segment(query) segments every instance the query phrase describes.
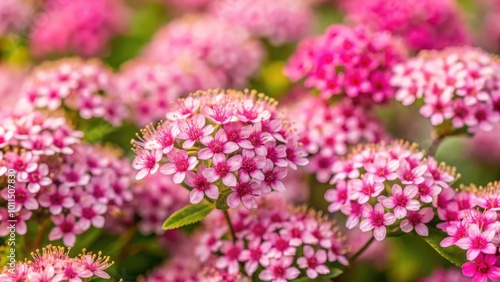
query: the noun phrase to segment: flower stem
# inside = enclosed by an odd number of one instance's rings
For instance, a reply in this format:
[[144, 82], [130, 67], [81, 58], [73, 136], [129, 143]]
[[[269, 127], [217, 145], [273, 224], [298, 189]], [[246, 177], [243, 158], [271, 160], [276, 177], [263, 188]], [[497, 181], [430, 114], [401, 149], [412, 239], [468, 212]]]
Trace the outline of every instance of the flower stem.
[[434, 137], [431, 145], [428, 150], [427, 155], [430, 156], [434, 156], [436, 153], [438, 148], [445, 136], [437, 136], [435, 139]]
[[236, 240], [236, 234], [230, 218], [230, 216], [227, 210], [223, 210], [224, 216], [226, 220], [230, 230], [230, 234], [232, 238], [231, 238], [234, 243]]
[[350, 262], [351, 264], [358, 259], [360, 255], [364, 253], [369, 246], [373, 243], [375, 238], [372, 236], [369, 241], [366, 242], [364, 246], [360, 249], [350, 258]]

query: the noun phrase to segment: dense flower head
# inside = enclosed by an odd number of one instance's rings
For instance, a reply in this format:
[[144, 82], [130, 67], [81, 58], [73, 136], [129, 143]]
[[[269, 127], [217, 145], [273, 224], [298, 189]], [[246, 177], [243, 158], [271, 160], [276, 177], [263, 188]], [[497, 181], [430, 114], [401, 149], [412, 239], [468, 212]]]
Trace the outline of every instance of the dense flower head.
[[297, 137], [286, 120], [280, 114], [276, 108], [277, 104], [274, 100], [256, 91], [211, 90], [204, 92], [200, 91], [184, 99], [179, 99], [166, 114], [167, 120], [160, 123], [157, 127], [149, 126], [144, 129], [138, 140], [133, 140], [136, 156], [132, 165], [138, 172], [135, 179], [141, 179], [150, 174], [161, 173], [165, 175], [172, 175], [174, 183], [187, 185], [190, 190], [190, 203], [200, 203], [205, 197], [214, 200], [227, 195], [227, 206], [234, 208], [242, 204], [247, 208], [257, 207], [255, 197], [275, 191], [281, 192], [285, 190], [282, 180], [287, 175], [287, 167], [294, 169], [307, 163], [305, 153], [298, 142]]
[[[320, 213], [310, 210], [290, 206], [280, 199], [275, 197], [269, 197], [260, 203], [261, 208], [254, 210], [239, 209], [230, 211], [229, 216], [233, 224], [235, 233], [233, 238], [224, 222], [221, 212], [215, 213], [205, 219], [207, 228], [199, 237], [195, 252], [197, 256], [203, 261], [215, 260], [215, 267], [226, 271], [230, 274], [236, 274], [241, 273], [246, 276], [265, 281], [290, 281], [299, 277], [308, 277], [313, 280], [329, 273], [333, 263], [349, 264], [345, 255], [348, 250], [340, 233], [335, 225]], [[241, 264], [244, 269], [239, 269]]]
[[19, 0], [4, 0], [0, 2], [0, 37], [3, 37], [11, 33], [19, 32], [27, 26], [29, 22], [29, 17], [33, 14], [34, 8], [30, 5], [29, 1]]
[[407, 45], [414, 50], [431, 49], [441, 49], [451, 46], [458, 46], [465, 45], [470, 43], [470, 36], [468, 33], [466, 22], [462, 17], [459, 5], [453, 0], [442, 0], [438, 1], [426, 0], [407, 0], [403, 1], [395, 0], [345, 0], [345, 5], [348, 20], [357, 24], [365, 24], [377, 30], [386, 30], [404, 39]]
[[28, 260], [16, 262], [15, 271], [13, 274], [8, 267], [4, 267], [3, 271], [0, 275], [0, 280], [6, 282], [29, 281], [38, 282], [49, 281], [53, 282], [66, 281], [84, 281], [90, 279], [110, 279], [110, 275], [104, 271], [115, 263], [107, 256], [102, 256], [101, 252], [94, 254], [83, 249], [81, 253], [74, 257], [69, 256], [70, 249], [49, 245], [41, 250], [36, 250], [32, 255], [32, 260]]
[[454, 171], [443, 164], [439, 165], [433, 157], [424, 158], [424, 153], [417, 150], [416, 146], [399, 141], [389, 143], [361, 145], [348, 156], [334, 163], [332, 167], [333, 175], [331, 182], [335, 187], [326, 192], [325, 199], [331, 204], [328, 208], [330, 212], [340, 211], [347, 216], [346, 227], [351, 229], [357, 226], [365, 233], [373, 230], [374, 238], [381, 242], [386, 236], [388, 232], [394, 232], [400, 229], [406, 233], [414, 231], [421, 236], [428, 236], [428, 224], [434, 216], [435, 199], [439, 196], [443, 189], [449, 189], [450, 183], [455, 180]]
[[387, 138], [382, 122], [374, 115], [373, 111], [368, 108], [349, 100], [344, 99], [335, 104], [331, 104], [310, 94], [307, 94], [289, 107], [289, 116], [293, 118], [296, 129], [300, 136], [299, 140], [310, 157], [310, 162], [306, 167], [307, 170], [316, 174], [316, 178], [321, 182], [327, 182], [332, 176], [331, 166], [339, 157], [347, 154], [349, 146], [355, 145], [363, 142], [376, 143]]
[[303, 41], [296, 52], [290, 60], [285, 70], [285, 74], [293, 81], [305, 78], [304, 86], [318, 89], [322, 98], [327, 99], [335, 95], [344, 95], [351, 98], [367, 98], [377, 103], [384, 102], [393, 97], [394, 91], [390, 85], [391, 69], [395, 64], [400, 63], [405, 56], [404, 48], [385, 31], [372, 32], [363, 27], [350, 27], [342, 25], [333, 25], [321, 36]]
[[479, 281], [496, 280], [500, 279], [500, 252], [499, 248], [500, 244], [500, 182], [495, 182], [483, 187], [478, 187], [474, 185], [463, 187], [458, 190], [448, 189], [441, 194], [436, 200], [439, 218], [443, 222], [437, 225], [449, 235], [441, 243], [441, 247], [457, 246], [466, 251], [465, 257], [469, 261], [462, 265], [462, 272], [464, 276], [473, 277], [475, 281]]
[[[262, 45], [256, 40], [251, 38], [250, 34], [243, 28], [233, 23], [212, 17], [190, 15], [175, 20], [159, 30], [144, 52], [143, 56], [145, 60], [166, 65], [173, 65], [181, 70], [181, 79], [188, 77], [196, 83], [201, 83], [204, 87], [218, 87], [222, 88], [233, 87], [241, 87], [246, 85], [249, 79], [258, 69], [262, 63], [264, 54]], [[200, 90], [190, 88], [189, 91]], [[207, 86], [206, 83], [213, 83]]]
[[487, 131], [491, 130], [493, 125], [500, 121], [500, 63], [487, 53], [479, 49], [467, 47], [450, 48], [440, 51], [423, 51], [416, 57], [394, 68], [394, 74], [391, 84], [397, 88], [396, 99], [404, 105], [409, 105], [419, 101], [423, 102], [420, 112], [424, 117], [429, 118], [432, 126], [449, 125], [456, 129], [465, 128], [472, 133], [479, 129]]
[[272, 1], [264, 0], [215, 0], [211, 6], [212, 13], [217, 17], [225, 20], [233, 24], [239, 24], [256, 36], [268, 39], [274, 44], [278, 45], [295, 41], [301, 39], [312, 32], [313, 16], [313, 11], [309, 1], [297, 0], [276, 0]]
[[463, 276], [459, 268], [449, 268], [447, 269], [439, 268], [435, 270], [427, 277], [420, 279], [419, 282], [441, 282], [445, 281], [462, 282], [468, 282], [472, 281], [470, 279]]
[[72, 110], [79, 112], [80, 116], [85, 119], [96, 118], [102, 118], [115, 125], [119, 125], [125, 116], [126, 111], [121, 98], [116, 92], [112, 78], [113, 76], [112, 72], [98, 60], [85, 60], [77, 58], [67, 58], [58, 60], [54, 62], [47, 62], [34, 69], [30, 75], [26, 80], [22, 88], [22, 94], [24, 98], [20, 103], [29, 102], [34, 108], [41, 109], [54, 110], [67, 107]]
[[[67, 127], [63, 118], [47, 118], [36, 112], [24, 116], [5, 118], [0, 125], [0, 180], [14, 179], [15, 192], [15, 216], [18, 221], [16, 231], [20, 236], [27, 233], [26, 221], [34, 214], [44, 214], [46, 221], [54, 224], [49, 235], [49, 241], [63, 239], [64, 245], [73, 246], [77, 236], [91, 227], [102, 228], [105, 221], [104, 217], [109, 207], [116, 206], [120, 207], [131, 200], [132, 195], [129, 191], [131, 168], [127, 160], [116, 157], [109, 148], [79, 144], [82, 134]], [[0, 236], [8, 235], [7, 209], [0, 208], [1, 219], [0, 224]], [[9, 186], [0, 191], [1, 202], [9, 200]], [[46, 216], [47, 211], [50, 217]]]
[[90, 57], [99, 55], [103, 53], [112, 38], [124, 31], [128, 21], [128, 12], [123, 0], [95, 0], [91, 1], [83, 0], [46, 0], [43, 5], [42, 10], [43, 16], [38, 17], [33, 24], [33, 28], [30, 35], [30, 47], [32, 52], [37, 56], [45, 56], [54, 54], [61, 55], [78, 55], [86, 57]]

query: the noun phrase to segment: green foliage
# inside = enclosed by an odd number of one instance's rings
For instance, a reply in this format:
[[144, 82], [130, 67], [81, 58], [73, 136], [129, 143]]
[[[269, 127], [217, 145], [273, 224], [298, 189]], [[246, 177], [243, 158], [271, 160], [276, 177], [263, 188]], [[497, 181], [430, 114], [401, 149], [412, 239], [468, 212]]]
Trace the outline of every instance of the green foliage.
[[438, 229], [434, 227], [429, 227], [429, 236], [425, 237], [421, 236], [417, 236], [422, 239], [429, 244], [432, 248], [436, 250], [436, 252], [449, 261], [458, 267], [461, 267], [466, 261], [466, 255], [465, 251], [461, 249], [456, 246], [452, 246], [445, 248], [441, 247], [440, 242], [448, 236], [445, 233]]
[[175, 229], [198, 222], [205, 218], [214, 208], [214, 205], [206, 202], [204, 202], [194, 205], [189, 205], [179, 210], [173, 214], [164, 222], [163, 227], [164, 230], [168, 230]]

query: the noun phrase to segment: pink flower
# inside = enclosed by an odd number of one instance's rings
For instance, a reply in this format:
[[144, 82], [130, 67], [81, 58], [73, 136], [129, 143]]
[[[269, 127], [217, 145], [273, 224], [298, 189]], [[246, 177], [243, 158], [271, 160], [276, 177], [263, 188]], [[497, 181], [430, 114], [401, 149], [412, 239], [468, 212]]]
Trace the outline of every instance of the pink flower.
[[162, 151], [158, 150], [149, 151], [151, 150], [136, 150], [137, 155], [134, 159], [132, 165], [134, 169], [139, 170], [135, 178], [137, 180], [141, 180], [149, 174], [153, 174], [157, 172], [159, 166], [158, 162], [163, 158]]
[[242, 156], [238, 155], [231, 157], [227, 161], [225, 155], [215, 155], [212, 160], [213, 165], [214, 167], [207, 168], [202, 172], [209, 182], [214, 182], [221, 178], [224, 185], [230, 187], [235, 186], [237, 182], [236, 178], [233, 173], [234, 172], [241, 168], [242, 160]]
[[262, 131], [262, 125], [260, 122], [255, 124], [246, 126], [241, 129], [241, 135], [245, 140], [238, 142], [240, 146], [245, 149], [251, 149], [255, 150], [256, 154], [260, 156], [265, 156], [266, 150], [265, 143], [275, 140], [270, 133]]
[[76, 240], [76, 236], [82, 232], [78, 225], [75, 221], [75, 216], [71, 214], [65, 216], [61, 214], [55, 216], [51, 216], [51, 220], [54, 222], [55, 226], [49, 234], [49, 240], [54, 241], [62, 238], [65, 245], [68, 246], [73, 246]]
[[491, 242], [495, 236], [495, 229], [486, 230], [482, 232], [476, 224], [471, 224], [468, 228], [468, 233], [467, 237], [458, 240], [455, 244], [459, 247], [467, 251], [467, 259], [471, 261], [477, 258], [481, 253], [488, 254], [495, 254], [498, 248]]
[[336, 184], [335, 189], [329, 189], [325, 194], [325, 200], [331, 204], [328, 207], [328, 211], [332, 213], [340, 210], [341, 207], [346, 204], [346, 203], [349, 199], [349, 195], [350, 195], [348, 188], [348, 186], [346, 182], [342, 180], [340, 180], [336, 182]]
[[222, 246], [221, 251], [224, 255], [218, 258], [215, 264], [217, 268], [223, 269], [227, 268], [229, 274], [234, 274], [238, 273], [239, 269], [239, 263], [242, 259], [242, 254], [243, 244], [240, 240], [234, 244], [227, 242]]
[[91, 178], [91, 176], [87, 173], [87, 169], [84, 165], [80, 165], [76, 164], [78, 165], [68, 165], [64, 167], [61, 175], [59, 179], [62, 183], [63, 186], [72, 187], [79, 186], [83, 186], [88, 184]]
[[241, 202], [246, 209], [252, 209], [257, 208], [257, 203], [255, 197], [261, 195], [261, 190], [259, 186], [259, 183], [255, 181], [250, 179], [247, 175], [240, 175], [239, 180], [231, 189], [233, 192], [229, 195], [227, 199], [227, 203], [229, 207], [234, 208], [238, 207]]
[[282, 167], [274, 167], [271, 160], [268, 159], [263, 162], [262, 172], [263, 174], [263, 179], [260, 183], [263, 195], [264, 194], [270, 193], [272, 189], [279, 192], [283, 192], [286, 190], [285, 186], [282, 181], [286, 177], [287, 173], [286, 168]]
[[366, 171], [374, 175], [374, 180], [378, 182], [382, 182], [386, 180], [393, 180], [397, 178], [397, 174], [396, 172], [399, 166], [399, 162], [396, 160], [391, 160], [385, 157], [381, 156], [377, 156], [375, 159], [373, 164], [365, 164], [364, 167]]
[[184, 181], [187, 185], [191, 187], [192, 189], [190, 193], [190, 203], [195, 204], [200, 203], [203, 199], [205, 195], [210, 198], [216, 200], [219, 195], [219, 191], [216, 185], [209, 182], [205, 176], [203, 176], [203, 171], [207, 168], [202, 163], [197, 169], [197, 173], [189, 171], [187, 172], [186, 177]]
[[245, 266], [244, 267], [247, 274], [251, 276], [256, 271], [259, 266], [259, 264], [265, 267], [269, 264], [269, 260], [268, 253], [273, 245], [269, 241], [261, 242], [261, 238], [257, 238], [249, 243], [248, 249], [242, 250], [240, 257], [240, 261], [245, 262]]
[[349, 230], [353, 228], [358, 224], [360, 219], [363, 214], [363, 205], [361, 204], [357, 201], [350, 201], [350, 202], [343, 206], [341, 208], [342, 213], [346, 214], [348, 217], [346, 221], [346, 226]]
[[288, 237], [284, 237], [279, 234], [273, 233], [270, 236], [269, 240], [272, 244], [272, 247], [268, 254], [269, 258], [278, 258], [286, 256], [294, 256], [296, 253], [296, 247], [291, 245], [291, 242]]
[[419, 184], [423, 182], [424, 182], [425, 178], [423, 176], [427, 169], [427, 166], [423, 165], [420, 165], [416, 167], [411, 167], [409, 162], [407, 161], [402, 161], [398, 170], [398, 174], [400, 175], [401, 179], [401, 183], [406, 185], [413, 184]]
[[264, 175], [262, 170], [266, 162], [266, 158], [263, 156], [257, 156], [253, 150], [244, 149], [242, 152], [242, 160], [240, 169], [239, 174], [246, 174], [250, 176], [255, 180], [260, 181], [264, 181]]
[[200, 141], [204, 137], [208, 136], [214, 131], [214, 127], [210, 124], [205, 126], [206, 122], [205, 115], [199, 114], [194, 116], [188, 120], [184, 120], [179, 123], [180, 133], [178, 136], [179, 139], [184, 140], [182, 147], [186, 149], [192, 148], [196, 141]]
[[187, 152], [182, 150], [177, 149], [173, 149], [167, 156], [169, 162], [163, 165], [160, 169], [160, 173], [167, 175], [173, 175], [173, 179], [174, 183], [179, 184], [183, 182], [185, 178], [187, 172], [193, 170], [196, 166], [198, 164], [198, 160], [194, 157], [189, 157]]
[[353, 192], [352, 194], [352, 199], [357, 199], [360, 204], [364, 204], [364, 203], [368, 202], [371, 197], [377, 197], [382, 192], [384, 188], [384, 183], [376, 182], [374, 175], [368, 173], [363, 176], [363, 179], [354, 179], [350, 180], [348, 184], [351, 188]]
[[379, 200], [385, 207], [390, 209], [394, 209], [394, 214], [398, 220], [399, 219], [403, 218], [407, 215], [407, 211], [418, 211], [420, 208], [420, 201], [412, 199], [417, 195], [417, 188], [414, 186], [406, 186], [404, 191], [399, 184], [394, 184], [391, 191], [392, 195], [388, 197], [380, 197]]
[[436, 184], [430, 179], [426, 179], [425, 181], [417, 185], [418, 190], [418, 194], [420, 198], [420, 201], [424, 203], [431, 203], [434, 197], [440, 194], [442, 190], [442, 188]]
[[41, 190], [39, 188], [47, 186], [51, 184], [52, 184], [52, 180], [49, 176], [49, 169], [47, 165], [48, 164], [43, 163], [41, 164], [40, 164], [36, 170], [28, 174], [27, 179], [26, 179], [21, 180], [24, 181], [28, 182], [27, 189], [32, 193], [36, 193]]
[[415, 228], [416, 233], [421, 236], [428, 236], [428, 229], [425, 224], [430, 222], [434, 216], [434, 213], [431, 207], [426, 207], [417, 212], [410, 211], [407, 215], [408, 219], [403, 220], [400, 225], [401, 230], [406, 233], [410, 232]]
[[259, 278], [265, 281], [283, 282], [295, 279], [299, 276], [300, 272], [296, 267], [291, 266], [293, 262], [293, 257], [282, 257], [278, 259], [271, 259], [269, 266], [264, 269], [259, 275]]
[[360, 225], [360, 229], [364, 232], [370, 231], [370, 230], [374, 229], [373, 233], [376, 240], [381, 241], [385, 238], [387, 230], [386, 231], [386, 226], [392, 225], [396, 221], [396, 217], [391, 213], [386, 213], [381, 203], [377, 203], [374, 209], [371, 205], [367, 204], [364, 205], [364, 209], [363, 216], [365, 219], [361, 221]]
[[29, 150], [19, 155], [16, 153], [10, 151], [5, 154], [5, 158], [6, 166], [13, 169], [17, 171], [18, 179], [26, 179], [29, 173], [35, 171], [38, 166], [37, 162], [39, 158], [38, 156], [34, 156]]
[[[17, 212], [21, 211], [23, 207], [28, 210], [37, 210], [39, 206], [39, 203], [36, 198], [36, 194], [30, 192], [27, 188], [26, 190], [26, 185], [21, 183], [22, 184], [16, 184], [14, 193], [15, 199], [14, 198], [16, 205], [14, 211]], [[8, 188], [6, 188], [1, 191], [1, 195], [3, 199], [7, 200], [11, 199], [12, 201], [11, 195], [9, 198]]]
[[297, 263], [300, 268], [307, 268], [306, 272], [308, 277], [315, 280], [318, 276], [318, 274], [327, 274], [331, 272], [325, 264], [327, 259], [327, 254], [325, 250], [319, 250], [315, 253], [314, 249], [311, 246], [307, 245], [303, 248], [304, 252], [304, 256], [297, 259]]
[[496, 266], [495, 265], [497, 261], [497, 257], [494, 255], [487, 255], [479, 254], [473, 262], [469, 262], [465, 263], [462, 267], [462, 272], [465, 276], [470, 277], [474, 277], [472, 282], [487, 282], [488, 278], [492, 280], [496, 280], [500, 279], [500, 267]]
[[145, 148], [151, 150], [161, 150], [163, 154], [167, 154], [173, 149], [175, 140], [180, 133], [179, 127], [175, 124], [171, 125], [167, 123], [164, 123], [155, 130], [148, 127], [150, 129], [154, 132], [150, 133], [156, 138], [147, 141], [144, 145]]
[[[28, 232], [28, 227], [26, 223], [29, 219], [31, 219], [33, 212], [29, 211], [25, 209], [23, 209], [13, 218], [18, 222], [14, 223], [16, 224], [16, 233], [20, 235], [24, 235]], [[10, 215], [8, 211], [8, 210], [4, 208], [0, 208], [0, 216], [1, 220], [0, 227], [0, 236], [4, 237], [4, 236], [8, 235], [10, 231], [9, 227], [11, 223], [10, 223], [6, 220], [10, 218]]]
[[195, 249], [195, 255], [199, 256], [200, 260], [204, 262], [208, 259], [211, 253], [218, 252], [221, 247], [223, 242], [222, 242], [221, 238], [227, 230], [219, 229], [213, 232], [207, 233], [202, 235], [199, 242], [200, 243]]
[[75, 201], [71, 196], [71, 192], [68, 186], [63, 185], [58, 187], [54, 186], [51, 186], [50, 192], [46, 192], [40, 195], [38, 199], [41, 206], [49, 209], [50, 213], [54, 215], [58, 215], [62, 212], [63, 208], [69, 209], [75, 205]]
[[104, 228], [105, 218], [103, 216], [107, 209], [107, 207], [105, 204], [99, 203], [94, 202], [92, 198], [87, 196], [80, 200], [78, 204], [71, 208], [71, 213], [79, 218], [78, 224], [80, 228], [80, 230], [84, 231], [89, 229], [91, 225], [97, 228]]
[[206, 148], [202, 148], [198, 153], [198, 158], [201, 160], [207, 160], [211, 158], [215, 155], [221, 156], [225, 154], [227, 155], [234, 152], [239, 149], [236, 143], [228, 141], [225, 131], [223, 129], [219, 129], [214, 137], [208, 136], [201, 138], [201, 143], [208, 147]]

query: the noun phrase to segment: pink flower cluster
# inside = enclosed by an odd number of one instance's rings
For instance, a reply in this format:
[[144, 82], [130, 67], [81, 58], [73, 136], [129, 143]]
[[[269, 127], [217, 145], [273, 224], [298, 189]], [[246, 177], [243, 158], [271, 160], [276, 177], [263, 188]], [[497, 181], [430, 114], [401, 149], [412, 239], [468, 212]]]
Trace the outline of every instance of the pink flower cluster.
[[300, 44], [299, 48], [290, 60], [285, 70], [285, 74], [294, 81], [305, 78], [304, 86], [319, 89], [322, 98], [327, 99], [335, 95], [345, 95], [351, 98], [368, 98], [377, 103], [382, 103], [393, 97], [394, 91], [390, 84], [391, 69], [395, 64], [400, 63], [405, 56], [404, 48], [395, 41], [388, 32], [372, 32], [362, 27], [354, 28], [342, 25], [333, 25], [322, 35], [316, 38], [306, 40]]
[[7, 64], [0, 64], [0, 98], [2, 102], [0, 106], [0, 119], [11, 114], [15, 112], [17, 113], [24, 112], [28, 110], [31, 110], [29, 106], [27, 107], [21, 103], [18, 103], [19, 99], [18, 95], [19, 91], [19, 85], [22, 85], [24, 79], [26, 75], [26, 71], [22, 68], [15, 67]]
[[190, 190], [190, 202], [194, 204], [201, 202], [206, 197], [215, 200], [222, 196], [227, 196], [227, 205], [233, 209], [242, 203], [248, 209], [257, 207], [255, 197], [275, 191], [286, 191], [282, 181], [287, 173], [287, 167], [294, 169], [299, 165], [307, 164], [306, 154], [299, 145], [295, 134], [284, 119], [280, 117], [274, 100], [254, 91], [244, 91], [227, 90], [219, 91], [198, 92], [185, 99], [180, 99], [166, 115], [168, 120], [159, 124], [156, 128], [151, 126], [142, 131], [142, 136], [133, 141], [136, 156], [132, 165], [138, 172], [135, 179], [141, 179], [158, 171], [165, 175], [172, 175], [174, 183], [187, 185]]
[[212, 70], [207, 68], [203, 69], [204, 65], [202, 64], [190, 71], [177, 64], [149, 63], [143, 60], [138, 60], [131, 62], [122, 68], [116, 79], [116, 86], [124, 101], [130, 107], [131, 117], [137, 125], [144, 126], [154, 121], [158, 121], [165, 118], [165, 113], [169, 111], [173, 101], [199, 89], [204, 89], [215, 88], [219, 79], [216, 74]]
[[437, 126], [442, 124], [451, 126], [456, 129], [467, 128], [469, 132], [475, 132], [478, 128], [487, 131], [492, 129], [493, 124], [498, 123], [500, 119], [500, 65], [497, 60], [482, 50], [468, 47], [450, 48], [440, 51], [430, 51], [422, 52], [416, 57], [411, 59], [406, 62], [395, 67], [391, 84], [398, 88], [396, 95], [396, 100], [401, 101], [403, 105], [413, 104], [417, 99], [425, 104], [420, 108], [420, 112], [424, 117], [429, 118], [432, 125]]
[[386, 134], [382, 122], [377, 119], [371, 110], [348, 99], [344, 99], [335, 104], [331, 104], [311, 94], [307, 94], [289, 107], [289, 116], [294, 118], [294, 124], [300, 136], [299, 140], [311, 157], [310, 162], [306, 167], [307, 170], [316, 174], [316, 178], [321, 182], [326, 182], [332, 177], [331, 165], [341, 156], [347, 154], [348, 146], [358, 144], [362, 142], [376, 143], [386, 138]]
[[462, 265], [462, 273], [468, 277], [473, 277], [475, 282], [485, 282], [489, 279], [494, 280], [500, 279], [500, 202], [500, 183], [492, 183], [484, 187], [468, 186], [456, 191], [452, 189], [445, 189], [436, 200], [439, 218], [444, 221], [437, 226], [447, 233], [449, 237], [445, 238], [441, 243], [441, 247], [449, 247], [455, 245], [462, 249], [467, 251], [465, 256], [468, 262]]
[[340, 211], [347, 216], [346, 227], [351, 229], [357, 226], [364, 232], [372, 231], [376, 240], [381, 241], [386, 237], [389, 228], [389, 234], [400, 229], [407, 234], [414, 230], [419, 236], [428, 236], [428, 229], [427, 224], [434, 218], [433, 202], [443, 189], [447, 189], [455, 179], [453, 171], [442, 164], [438, 165], [433, 157], [424, 158], [423, 152], [417, 150], [415, 146], [407, 143], [394, 141], [388, 144], [374, 145], [370, 144], [361, 146], [346, 158], [335, 162], [332, 167], [333, 175], [331, 182], [335, 187], [326, 192], [325, 198], [330, 204], [328, 208], [331, 213]]
[[154, 233], [161, 236], [165, 232], [162, 228], [163, 222], [176, 211], [188, 204], [189, 194], [182, 186], [175, 184], [169, 179], [165, 179], [162, 175], [156, 174], [142, 181], [137, 182], [132, 189], [133, 197], [133, 201], [127, 206], [133, 208], [135, 213], [139, 218], [138, 229], [143, 235], [147, 235]]
[[438, 1], [426, 0], [407, 0], [403, 1], [397, 0], [346, 0], [344, 2], [347, 12], [347, 19], [354, 23], [367, 25], [376, 30], [385, 30], [403, 38], [408, 46], [414, 50], [431, 49], [441, 49], [451, 46], [458, 46], [465, 45], [470, 43], [470, 36], [467, 29], [466, 21], [462, 16], [459, 5], [453, 0], [442, 0]]
[[240, 265], [242, 265], [246, 276], [257, 278], [264, 281], [291, 281], [300, 276], [306, 276], [313, 280], [323, 275], [329, 274], [331, 265], [336, 261], [347, 266], [348, 262], [345, 256], [347, 249], [336, 227], [327, 218], [312, 210], [291, 207], [278, 199], [270, 199], [260, 203], [261, 209], [250, 211], [245, 209], [231, 210], [229, 215], [234, 226], [235, 236], [234, 240], [227, 240], [227, 236], [231, 237], [220, 213], [206, 219], [208, 229], [200, 236], [195, 253], [203, 261], [215, 259], [215, 266], [234, 275], [240, 273]]
[[[68, 59], [63, 59], [53, 62], [44, 63], [33, 71], [26, 80], [22, 88], [22, 94], [28, 102], [36, 108], [41, 109], [55, 110], [66, 107], [72, 110], [78, 111], [81, 117], [85, 119], [96, 118], [103, 118], [114, 125], [120, 125], [126, 114], [126, 109], [121, 99], [115, 90], [113, 83], [113, 75], [111, 71], [99, 61], [95, 60], [84, 60], [77, 58], [72, 58]], [[21, 101], [22, 104], [27, 101]]]
[[66, 281], [85, 281], [91, 279], [110, 279], [110, 275], [104, 271], [115, 263], [110, 261], [109, 256], [102, 256], [101, 252], [95, 254], [88, 252], [84, 249], [81, 254], [74, 257], [69, 256], [69, 249], [49, 245], [40, 251], [38, 250], [32, 254], [33, 260], [17, 262], [14, 273], [10, 272], [9, 268], [5, 266], [0, 276], [0, 280], [4, 282], [12, 282], [23, 281], [40, 282], [49, 281], [53, 282]]
[[18, 32], [25, 28], [29, 23], [29, 17], [33, 15], [34, 10], [28, 1], [10, 0], [2, 0], [0, 3], [0, 37], [3, 37], [7, 35], [12, 32]]
[[221, 18], [232, 24], [239, 24], [256, 36], [268, 39], [272, 44], [279, 45], [299, 40], [310, 34], [312, 30], [313, 18], [313, 13], [312, 6], [308, 1], [298, 0], [275, 0], [271, 1], [265, 0], [220, 0], [213, 2], [211, 9], [215, 17]]
[[181, 249], [173, 253], [173, 257], [163, 265], [154, 270], [145, 277], [141, 277], [137, 280], [140, 282], [169, 282], [173, 281], [192, 282], [251, 282], [251, 280], [243, 276], [238, 273], [234, 274], [230, 274], [225, 270], [216, 268], [213, 260], [202, 263], [199, 259], [192, 255], [195, 248], [193, 240], [187, 240], [182, 243]]
[[[104, 216], [109, 206], [121, 206], [132, 199], [129, 191], [131, 168], [127, 160], [118, 158], [100, 148], [79, 144], [81, 133], [66, 126], [64, 119], [46, 118], [37, 112], [23, 116], [7, 118], [2, 121], [0, 128], [0, 179], [7, 178], [6, 172], [10, 169], [16, 170], [15, 202], [17, 221], [16, 232], [21, 235], [27, 234], [26, 222], [35, 214], [44, 214], [47, 209], [54, 226], [49, 235], [49, 241], [63, 239], [65, 245], [72, 246], [77, 236], [93, 226], [101, 229], [104, 225]], [[8, 215], [7, 209], [0, 207], [0, 236], [8, 235], [7, 223]], [[2, 199], [7, 201], [10, 195], [6, 186], [0, 193]]]
[[236, 24], [227, 22], [213, 17], [205, 16], [187, 16], [171, 22], [163, 28], [159, 30], [144, 52], [143, 57], [146, 61], [163, 64], [169, 66], [174, 65], [174, 70], [178, 68], [182, 70], [181, 78], [188, 77], [194, 81], [193, 86], [189, 85], [188, 91], [197, 91], [200, 83], [211, 83], [210, 85], [202, 84], [203, 90], [214, 85], [221, 88], [234, 87], [241, 87], [247, 84], [248, 80], [259, 68], [263, 60], [263, 48], [257, 40], [252, 39], [249, 33], [243, 28]]
[[443, 269], [440, 268], [433, 271], [430, 276], [420, 279], [419, 282], [441, 282], [445, 281], [462, 282], [469, 282], [472, 280], [471, 279], [464, 277], [459, 269], [455, 268]]
[[45, 56], [53, 54], [63, 54], [78, 55], [86, 57], [90, 57], [102, 54], [111, 39], [115, 36], [123, 32], [128, 22], [128, 12], [126, 7], [122, 0], [95, 0], [91, 1], [83, 0], [45, 0], [41, 10], [42, 15], [33, 23], [33, 27], [30, 38], [30, 47], [33, 53], [37, 56]]

